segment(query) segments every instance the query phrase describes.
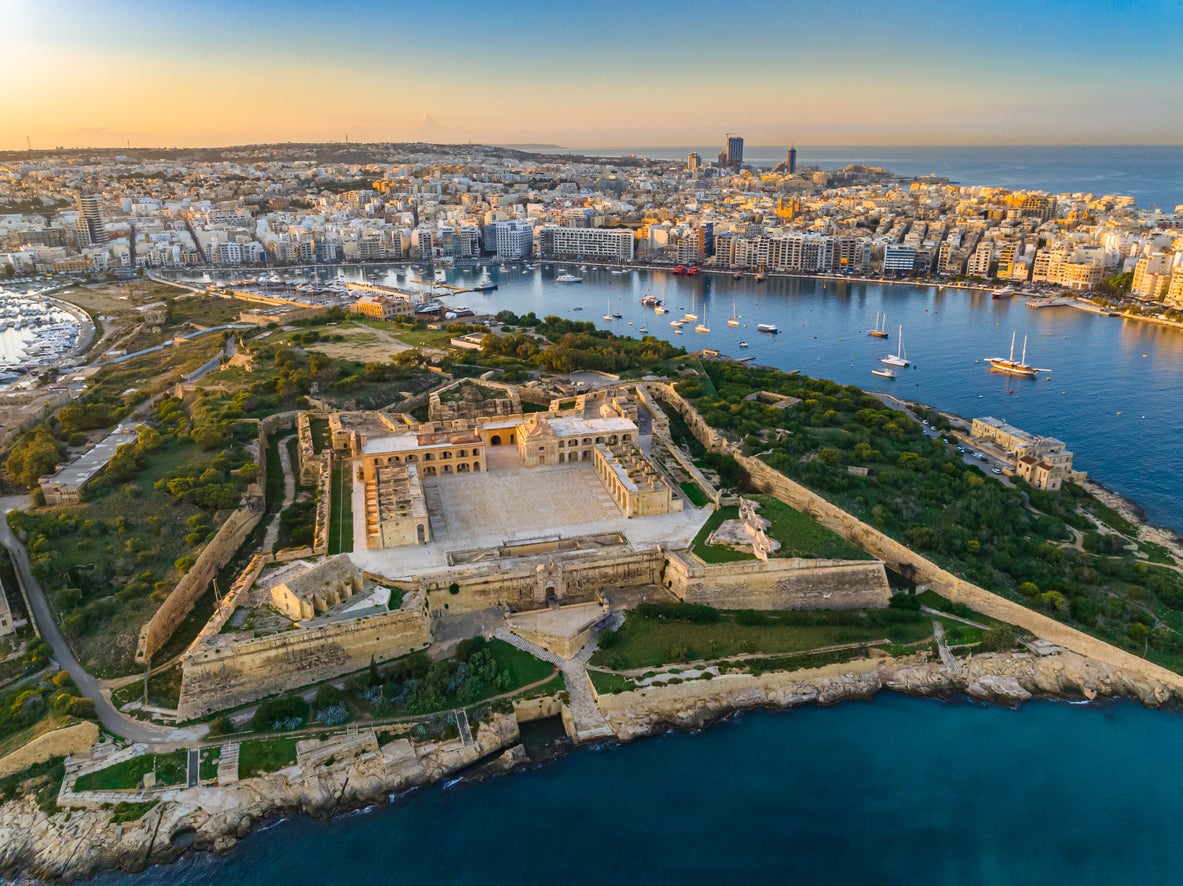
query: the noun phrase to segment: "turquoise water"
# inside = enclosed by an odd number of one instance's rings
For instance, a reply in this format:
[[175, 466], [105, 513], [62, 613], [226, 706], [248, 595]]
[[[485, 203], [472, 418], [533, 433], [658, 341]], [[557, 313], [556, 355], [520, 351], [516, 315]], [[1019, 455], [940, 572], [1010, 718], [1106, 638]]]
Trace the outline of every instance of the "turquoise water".
[[297, 818], [247, 838], [229, 857], [195, 857], [137, 878], [138, 883], [218, 884], [386, 882], [577, 883], [707, 881], [736, 882], [933, 882], [966, 884], [1177, 882], [1183, 874], [1183, 795], [1182, 718], [1124, 703], [1101, 706], [1038, 702], [1018, 710], [884, 695], [872, 702], [744, 715], [699, 734], [671, 734], [626, 746], [579, 751], [552, 764], [474, 785], [426, 788], [393, 805], [328, 822]]

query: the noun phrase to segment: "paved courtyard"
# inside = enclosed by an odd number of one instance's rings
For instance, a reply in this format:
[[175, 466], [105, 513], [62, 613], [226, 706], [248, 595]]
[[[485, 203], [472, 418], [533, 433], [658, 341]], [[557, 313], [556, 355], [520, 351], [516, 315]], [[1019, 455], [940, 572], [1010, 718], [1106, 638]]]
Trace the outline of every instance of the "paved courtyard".
[[364, 547], [364, 491], [360, 483], [354, 483], [355, 549], [351, 558], [363, 569], [396, 579], [449, 568], [446, 558], [449, 551], [496, 547], [507, 541], [559, 536], [567, 538], [619, 531], [635, 549], [649, 549], [661, 544], [676, 548], [686, 546], [711, 513], [688, 505], [682, 513], [640, 518], [625, 518], [603, 487], [590, 462], [530, 468], [523, 467], [514, 447], [492, 447], [486, 451], [488, 471], [423, 479], [433, 536], [432, 544], [370, 551]]
[[488, 472], [424, 478], [423, 484], [434, 538], [437, 543], [466, 540], [494, 533], [506, 539], [561, 534], [567, 528], [621, 517], [621, 512], [604, 488], [590, 462], [530, 468], [522, 467], [515, 447], [498, 447], [487, 450]]

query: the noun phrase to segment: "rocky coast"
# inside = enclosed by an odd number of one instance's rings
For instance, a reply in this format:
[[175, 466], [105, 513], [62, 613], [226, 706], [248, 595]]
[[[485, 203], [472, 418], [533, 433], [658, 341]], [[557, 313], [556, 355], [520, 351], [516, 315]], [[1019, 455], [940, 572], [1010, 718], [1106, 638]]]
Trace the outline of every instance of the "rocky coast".
[[[159, 802], [135, 822], [113, 822], [113, 796], [73, 792], [70, 770], [59, 796], [60, 811], [48, 815], [29, 797], [0, 806], [0, 876], [18, 881], [83, 879], [103, 870], [135, 871], [173, 861], [190, 851], [230, 852], [240, 838], [277, 817], [294, 814], [330, 817], [361, 807], [388, 802], [392, 795], [469, 770], [484, 774], [507, 771], [529, 762], [514, 715], [496, 714], [480, 724], [471, 743], [456, 740], [415, 745], [403, 737], [380, 743], [371, 731], [362, 730], [328, 739], [302, 742], [297, 763], [276, 772], [223, 785], [162, 789], [151, 794]], [[1126, 697], [1152, 707], [1179, 703], [1179, 692], [1143, 674], [1131, 673], [1067, 650], [1045, 655], [1026, 653], [982, 654], [959, 660], [956, 674], [923, 654], [900, 658], [870, 658], [803, 671], [733, 674], [600, 696], [599, 705], [621, 742], [678, 729], [697, 730], [739, 710], [779, 709], [871, 698], [883, 690], [919, 696], [948, 697], [959, 695], [1012, 706], [1036, 697], [1081, 700]]]

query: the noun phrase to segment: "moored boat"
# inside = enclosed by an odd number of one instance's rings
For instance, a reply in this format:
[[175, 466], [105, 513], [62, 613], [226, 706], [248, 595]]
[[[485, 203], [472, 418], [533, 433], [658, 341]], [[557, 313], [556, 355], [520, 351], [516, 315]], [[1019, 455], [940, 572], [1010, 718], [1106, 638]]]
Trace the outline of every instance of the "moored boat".
[[1051, 372], [1050, 369], [1034, 367], [1026, 362], [1027, 335], [1024, 339], [1022, 354], [1018, 362], [1014, 358], [1016, 332], [1012, 332], [1012, 339], [1010, 353], [1008, 358], [995, 357], [985, 358], [992, 370], [1011, 375], [1027, 377], [1034, 377], [1039, 373]]
[[757, 330], [761, 332], [776, 334], [780, 332], [779, 328], [774, 324], [762, 323], [757, 325]]

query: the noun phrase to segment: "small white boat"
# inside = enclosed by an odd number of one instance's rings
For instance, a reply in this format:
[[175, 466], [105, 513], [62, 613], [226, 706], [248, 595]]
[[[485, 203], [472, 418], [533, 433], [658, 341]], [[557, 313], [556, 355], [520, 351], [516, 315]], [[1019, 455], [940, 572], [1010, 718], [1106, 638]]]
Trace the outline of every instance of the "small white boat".
[[889, 354], [879, 360], [880, 362], [890, 366], [901, 367], [901, 368], [909, 366], [910, 362], [905, 355], [902, 337], [902, 325], [899, 326], [899, 336], [897, 354], [893, 355]]
[[749, 347], [749, 343], [745, 341], [741, 341], [738, 343], [738, 347], [742, 348], [746, 348]]
[[889, 368], [885, 368], [881, 369], [872, 369], [871, 372], [873, 375], [892, 380], [897, 378], [895, 371]]
[[557, 283], [582, 283], [582, 278], [576, 275], [564, 273], [555, 277]]
[[760, 323], [762, 324], [757, 324], [757, 330], [761, 332], [776, 334], [780, 332], [779, 328], [774, 324]]

